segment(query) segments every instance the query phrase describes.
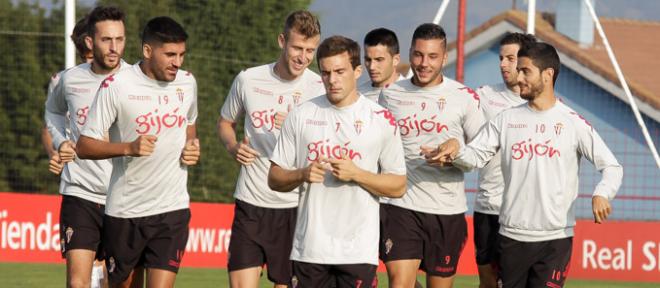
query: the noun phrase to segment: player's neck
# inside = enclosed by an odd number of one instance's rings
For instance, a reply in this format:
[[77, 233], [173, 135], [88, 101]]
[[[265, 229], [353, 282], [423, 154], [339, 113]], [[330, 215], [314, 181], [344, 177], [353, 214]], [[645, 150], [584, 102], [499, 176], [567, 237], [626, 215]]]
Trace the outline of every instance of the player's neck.
[[511, 91], [517, 95], [520, 95], [520, 87], [516, 84], [511, 85], [511, 84], [505, 82], [505, 87], [506, 85], [507, 89]]
[[385, 87], [397, 81], [399, 77], [399, 73], [395, 71], [388, 79], [382, 82], [378, 83], [372, 82], [372, 87], [380, 88]]
[[334, 103], [331, 102], [333, 106], [337, 107], [338, 108], [343, 108], [349, 106], [353, 104], [358, 101], [359, 95], [356, 89], [353, 89], [345, 98], [338, 102]]
[[285, 66], [285, 64], [280, 58], [273, 67], [273, 71], [275, 75], [276, 75], [281, 79], [287, 81], [291, 81], [296, 80], [299, 76], [292, 75]]
[[544, 111], [553, 108], [555, 105], [557, 100], [552, 89], [546, 89], [546, 90], [532, 100], [528, 102], [529, 107], [537, 111]]
[[411, 78], [411, 82], [416, 86], [422, 88], [427, 88], [436, 86], [442, 84], [444, 80], [444, 76], [441, 72], [436, 78], [431, 81], [427, 83], [421, 83], [417, 77], [416, 75]]
[[102, 75], [106, 75], [112, 73], [116, 71], [120, 68], [121, 64], [120, 62], [116, 67], [115, 67], [111, 69], [106, 69], [104, 68], [99, 64], [95, 61], [92, 61], [91, 64], [91, 69], [95, 74]]
[[141, 62], [140, 60], [139, 66], [140, 70], [149, 78], [154, 80], [158, 80], [157, 79], [155, 75], [153, 72], [145, 62], [143, 59]]

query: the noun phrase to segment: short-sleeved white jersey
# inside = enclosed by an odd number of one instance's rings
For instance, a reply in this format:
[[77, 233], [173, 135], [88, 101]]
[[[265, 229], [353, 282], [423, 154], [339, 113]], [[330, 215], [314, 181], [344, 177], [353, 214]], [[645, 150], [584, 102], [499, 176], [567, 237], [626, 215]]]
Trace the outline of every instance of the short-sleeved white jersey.
[[524, 104], [505, 110], [488, 122], [471, 143], [462, 147], [454, 161], [455, 164], [471, 167], [483, 167], [499, 149], [503, 177], [505, 186], [499, 218], [500, 224], [500, 234], [519, 241], [532, 242], [559, 239], [573, 236], [573, 228], [575, 224], [574, 208], [578, 193], [578, 174], [580, 158], [584, 157], [594, 164], [597, 170], [602, 171], [603, 177], [595, 189], [594, 194], [609, 199], [613, 199], [621, 183], [623, 172], [619, 163], [600, 137], [587, 121], [566, 105], [558, 101], [552, 108], [542, 111], [537, 111]]
[[190, 207], [187, 189], [187, 166], [180, 163], [180, 157], [186, 142], [186, 131], [189, 125], [193, 125], [197, 117], [197, 87], [195, 79], [191, 73], [179, 69], [174, 82], [163, 82], [152, 79], [143, 73], [138, 63], [129, 68], [108, 77], [103, 81], [88, 115], [87, 122], [82, 131], [82, 135], [97, 139], [103, 139], [105, 132], [109, 131], [110, 142], [132, 142], [141, 135], [154, 135], [158, 137], [154, 152], [148, 157], [134, 157], [126, 156], [113, 158], [113, 170], [109, 188], [105, 213], [110, 216], [122, 218], [133, 218], [159, 214]]
[[[103, 74], [97, 74], [92, 71], [90, 63], [83, 63], [60, 73], [59, 81], [50, 92], [46, 101], [45, 118], [47, 127], [52, 137], [54, 147], [58, 147], [67, 139], [76, 144], [80, 136], [80, 131], [86, 122], [88, 113], [100, 84], [107, 75]], [[96, 160], [86, 160], [77, 158], [73, 161], [66, 164], [61, 174], [60, 193], [64, 195], [75, 196], [90, 201], [104, 205], [106, 201], [106, 194], [112, 171], [112, 164], [110, 159]], [[120, 70], [131, 66], [122, 60], [120, 64]]]
[[482, 114], [479, 110], [479, 97], [473, 90], [451, 79], [444, 77], [443, 82], [437, 86], [422, 88], [414, 85], [411, 80], [398, 81], [382, 91], [380, 103], [393, 114], [397, 121], [406, 157], [407, 175], [407, 192], [402, 198], [387, 200], [389, 204], [420, 212], [441, 215], [447, 215], [463, 213], [467, 210], [466, 198], [464, 188], [464, 172], [457, 167], [443, 168], [430, 166], [420, 153], [422, 145], [435, 148], [449, 138], [470, 139], [475, 136], [484, 122]]
[[[479, 190], [475, 198], [475, 203], [474, 210], [481, 213], [495, 215], [499, 214], [502, 198], [502, 193], [504, 189], [504, 182], [501, 171], [499, 155], [495, 155], [488, 164], [479, 170]], [[501, 83], [496, 85], [479, 87], [476, 91], [480, 96], [480, 107], [487, 122], [492, 119], [503, 110], [526, 103], [527, 102], [512, 91], [508, 89], [504, 83]]]
[[269, 159], [280, 131], [274, 127], [274, 117], [277, 112], [286, 112], [314, 97], [324, 94], [325, 92], [320, 76], [309, 69], [305, 70], [301, 76], [291, 81], [286, 81], [278, 77], [273, 70], [275, 63], [271, 63], [242, 71], [235, 79], [228, 95], [220, 111], [222, 118], [235, 122], [245, 115], [245, 133], [249, 137], [250, 145], [261, 154], [251, 165], [242, 165], [240, 171], [234, 195], [235, 198], [259, 207], [276, 208], [289, 208], [298, 206], [298, 196], [294, 193], [279, 193], [271, 190], [267, 184], [267, 178], [270, 167]]
[[[377, 104], [361, 96], [356, 103], [340, 108], [333, 106], [324, 95], [308, 101], [292, 112], [286, 120], [271, 159], [272, 162], [288, 170], [303, 168], [321, 157], [338, 158], [344, 153], [360, 168], [373, 173], [384, 173], [405, 175], [405, 165], [403, 152], [395, 121], [389, 112]], [[355, 183], [348, 183], [337, 180], [330, 172], [326, 172], [324, 183], [304, 184], [299, 187], [300, 199], [291, 260], [322, 264], [378, 264], [379, 218], [379, 206], [378, 197], [370, 193]]]

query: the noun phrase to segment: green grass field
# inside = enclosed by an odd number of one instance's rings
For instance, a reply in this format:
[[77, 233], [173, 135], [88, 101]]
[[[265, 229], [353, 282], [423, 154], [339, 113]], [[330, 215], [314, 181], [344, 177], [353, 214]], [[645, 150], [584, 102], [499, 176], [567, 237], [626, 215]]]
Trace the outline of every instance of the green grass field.
[[[65, 266], [61, 264], [30, 264], [8, 263], [0, 263], [0, 287], [19, 287], [23, 288], [32, 287], [44, 288], [53, 287], [63, 287], [65, 283]], [[228, 287], [227, 270], [220, 269], [183, 268], [179, 273], [176, 283], [177, 287], [191, 288], [204, 287]], [[658, 287], [658, 284], [609, 282], [578, 280], [570, 280], [565, 287], [571, 288], [575, 287], [594, 288], [610, 287], [614, 288], [623, 287], [637, 287], [641, 288], [648, 287]], [[466, 276], [457, 277], [454, 287], [478, 287], [478, 277]], [[382, 272], [379, 276], [379, 287], [387, 287], [387, 277]], [[273, 287], [264, 275], [261, 282], [261, 287]], [[423, 279], [420, 278], [420, 282], [424, 283]]]

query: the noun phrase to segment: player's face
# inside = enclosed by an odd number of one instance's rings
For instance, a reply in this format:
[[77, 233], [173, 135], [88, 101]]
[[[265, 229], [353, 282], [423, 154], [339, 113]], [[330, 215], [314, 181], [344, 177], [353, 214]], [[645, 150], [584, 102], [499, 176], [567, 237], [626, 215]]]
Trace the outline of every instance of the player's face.
[[308, 66], [312, 63], [317, 46], [318, 47], [320, 39], [320, 35], [307, 38], [293, 29], [289, 31], [288, 39], [285, 39], [284, 34], [280, 34], [278, 38], [279, 45], [283, 49], [280, 57], [286, 71], [281, 71], [285, 73], [290, 77], [294, 79], [300, 76]]
[[444, 45], [445, 40], [435, 39], [431, 39], [427, 40], [423, 39], [416, 39], [410, 49], [410, 59], [411, 67], [414, 73], [413, 82], [416, 85], [422, 87], [433, 86], [442, 83], [442, 68], [446, 58], [446, 53]]
[[342, 107], [352, 103], [352, 96], [356, 96], [356, 82], [361, 74], [361, 65], [353, 69], [350, 60], [348, 52], [344, 52], [344, 53], [324, 58], [319, 60], [319, 66], [328, 99], [332, 104], [338, 107]]
[[517, 83], [517, 79], [518, 75], [516, 67], [518, 59], [517, 60], [517, 55], [519, 48], [520, 48], [518, 44], [507, 44], [501, 46], [499, 54], [500, 64], [500, 70], [502, 78], [507, 87], [514, 87]]
[[538, 67], [533, 64], [531, 58], [527, 57], [522, 57], [518, 59], [517, 65], [517, 69], [518, 75], [517, 80], [520, 90], [520, 97], [526, 100], [530, 101], [536, 98], [544, 91], [544, 87], [543, 83], [542, 74]]
[[178, 70], [183, 63], [186, 50], [186, 42], [180, 42], [178, 43], [163, 43], [151, 45], [146, 43], [143, 50], [144, 52], [145, 62], [148, 63], [151, 72], [156, 80], [170, 82], [175, 80]]
[[94, 56], [94, 63], [105, 70], [113, 70], [120, 64], [121, 58], [124, 52], [125, 44], [125, 33], [123, 21], [117, 21], [107, 20], [105, 21], [97, 22], [95, 25], [95, 34], [93, 35], [93, 39], [88, 38], [92, 44], [90, 48]]
[[365, 46], [364, 66], [367, 71], [374, 87], [380, 87], [386, 84], [389, 84], [388, 81], [394, 74], [396, 67], [399, 63], [399, 54], [391, 55], [387, 46], [379, 44], [375, 46]]

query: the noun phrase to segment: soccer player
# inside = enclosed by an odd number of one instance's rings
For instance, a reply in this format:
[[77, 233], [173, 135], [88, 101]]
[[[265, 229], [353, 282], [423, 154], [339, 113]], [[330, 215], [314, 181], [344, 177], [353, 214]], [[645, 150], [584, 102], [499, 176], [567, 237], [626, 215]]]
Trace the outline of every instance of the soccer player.
[[[497, 271], [499, 255], [497, 249], [499, 225], [498, 221], [504, 182], [501, 171], [499, 155], [495, 155], [491, 161], [483, 168], [479, 170], [479, 190], [476, 196], [473, 221], [475, 252], [480, 281], [480, 288], [496, 288], [498, 282]], [[516, 67], [517, 63], [517, 53], [520, 48], [536, 41], [533, 35], [518, 33], [508, 33], [500, 42], [499, 56], [500, 62], [499, 67], [503, 82], [499, 84], [483, 86], [476, 90], [481, 100], [480, 107], [486, 120], [492, 119], [503, 110], [526, 103], [524, 99], [520, 98]]]
[[387, 110], [359, 94], [356, 89], [356, 81], [361, 73], [359, 45], [354, 41], [341, 36], [334, 36], [324, 40], [318, 48], [317, 57], [322, 78], [327, 93], [302, 104], [287, 117], [271, 159], [268, 183], [272, 190], [284, 192], [299, 190], [300, 201], [291, 256], [294, 271], [293, 286], [306, 287], [375, 287], [377, 280], [379, 221], [379, 196], [401, 197], [405, 190], [405, 166], [402, 148], [395, 121]]
[[[181, 70], [186, 50], [187, 34], [181, 25], [169, 17], [157, 17], [148, 21], [142, 35], [142, 61], [107, 77], [101, 84], [78, 142], [78, 157], [88, 159], [102, 159], [113, 158], [112, 172], [103, 221], [103, 241], [105, 249], [105, 259], [111, 285], [125, 287], [133, 281], [131, 272], [138, 263], [147, 269], [147, 287], [173, 287], [187, 241], [190, 216], [187, 177], [188, 166], [195, 165], [200, 157], [199, 141], [196, 137], [197, 99], [197, 87], [195, 79], [191, 73]], [[109, 141], [104, 137], [109, 131]]]
[[399, 80], [406, 79], [395, 70], [400, 61], [399, 46], [398, 40], [396, 34], [391, 30], [384, 28], [377, 28], [366, 34], [364, 40], [364, 67], [368, 74], [370, 79], [358, 87], [358, 92], [374, 102], [378, 102], [378, 98], [382, 89]]
[[60, 231], [62, 255], [66, 259], [67, 269], [67, 287], [90, 287], [94, 259], [103, 259], [102, 244], [103, 215], [112, 168], [111, 160], [84, 160], [76, 158], [76, 144], [80, 137], [80, 132], [88, 118], [88, 112], [98, 88], [106, 76], [129, 66], [121, 60], [125, 45], [124, 12], [114, 7], [97, 7], [87, 15], [87, 35], [85, 40], [87, 48], [93, 52], [93, 60], [89, 63], [84, 63], [63, 72], [58, 83], [46, 101], [45, 120], [61, 163], [66, 163], [61, 177], [60, 192], [62, 196], [60, 215]]
[[[221, 110], [218, 125], [219, 138], [227, 150], [241, 165], [235, 193], [235, 212], [229, 249], [228, 269], [231, 287], [257, 287], [263, 264], [268, 264], [268, 279], [274, 283], [276, 287], [285, 287], [290, 284], [292, 275], [292, 265], [289, 259], [294, 232], [298, 197], [296, 193], [278, 193], [268, 188], [267, 179], [270, 165], [269, 158], [275, 146], [283, 120], [292, 108], [314, 97], [325, 93], [320, 76], [306, 68], [312, 63], [315, 51], [320, 41], [320, 25], [317, 17], [307, 11], [295, 11], [288, 16], [285, 22], [283, 32], [278, 35], [278, 42], [282, 50], [276, 62], [244, 70], [236, 78]], [[245, 113], [245, 137], [238, 142], [235, 126]]]
[[453, 138], [442, 144], [430, 155], [428, 162], [438, 165], [451, 162], [455, 165], [466, 167], [483, 167], [499, 149], [501, 156], [501, 167], [504, 180], [504, 189], [499, 221], [500, 229], [501, 274], [504, 287], [562, 287], [566, 279], [572, 248], [575, 203], [578, 195], [578, 174], [580, 158], [584, 157], [595, 165], [603, 176], [593, 192], [592, 207], [596, 223], [602, 223], [611, 212], [610, 203], [621, 184], [623, 173], [622, 167], [589, 122], [555, 97], [553, 89], [559, 72], [560, 60], [554, 47], [544, 43], [534, 43], [521, 49], [517, 55], [518, 84], [520, 88], [520, 96], [529, 102], [501, 112], [486, 124], [473, 141], [466, 146]]
[[464, 172], [456, 167], [441, 168], [427, 165], [423, 154], [450, 137], [470, 139], [476, 135], [483, 122], [483, 117], [479, 109], [479, 98], [473, 90], [442, 75], [442, 70], [446, 57], [446, 34], [440, 26], [429, 23], [420, 25], [414, 31], [409, 55], [413, 76], [411, 80], [398, 81], [382, 91], [379, 102], [391, 112], [397, 120], [405, 152], [407, 172], [407, 192], [401, 199], [390, 199], [383, 204], [381, 247], [381, 259], [385, 262], [391, 287], [413, 287], [420, 267], [427, 275], [428, 287], [451, 287], [461, 253], [467, 237], [467, 223], [464, 214], [467, 208], [464, 186]]

